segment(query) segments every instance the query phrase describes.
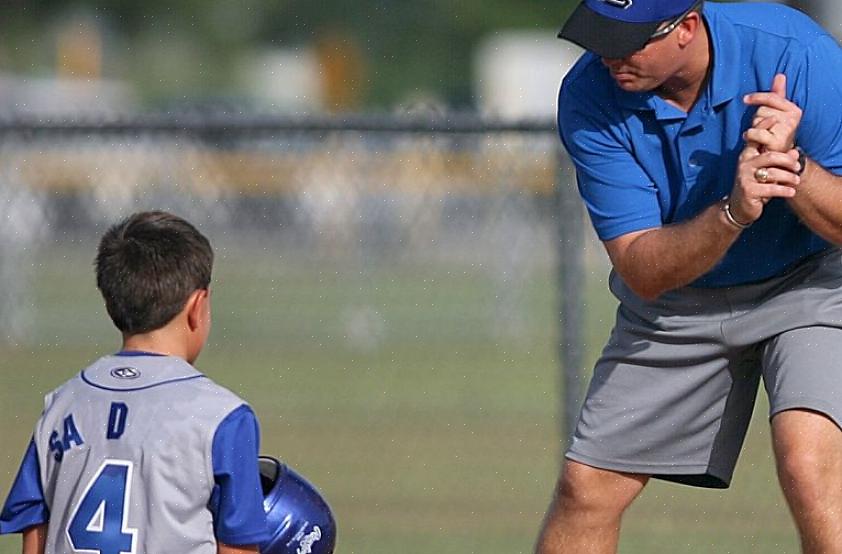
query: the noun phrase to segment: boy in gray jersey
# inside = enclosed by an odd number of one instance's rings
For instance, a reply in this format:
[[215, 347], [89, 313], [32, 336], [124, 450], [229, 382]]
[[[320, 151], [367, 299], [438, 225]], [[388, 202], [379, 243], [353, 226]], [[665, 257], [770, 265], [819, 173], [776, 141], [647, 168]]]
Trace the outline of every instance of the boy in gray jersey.
[[23, 554], [94, 552], [102, 554], [239, 554], [258, 551], [257, 545], [268, 537], [258, 470], [259, 429], [255, 415], [243, 400], [209, 380], [192, 366], [206, 342], [211, 324], [210, 285], [213, 254], [209, 241], [188, 222], [165, 212], [146, 212], [134, 214], [105, 233], [96, 258], [97, 283], [111, 318], [124, 337], [121, 352], [101, 358], [45, 397], [45, 407], [0, 517], [0, 533], [23, 532]]

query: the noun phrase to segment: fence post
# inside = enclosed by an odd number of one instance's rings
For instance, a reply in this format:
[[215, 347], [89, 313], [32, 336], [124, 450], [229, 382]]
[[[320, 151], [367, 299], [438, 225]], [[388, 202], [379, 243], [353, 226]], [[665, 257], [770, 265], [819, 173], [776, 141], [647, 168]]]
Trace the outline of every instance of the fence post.
[[583, 381], [582, 369], [584, 345], [584, 251], [583, 209], [575, 184], [575, 173], [572, 163], [564, 150], [559, 146], [557, 156], [558, 167], [555, 191], [557, 206], [556, 216], [558, 237], [557, 271], [559, 298], [559, 332], [558, 351], [560, 366], [561, 399], [560, 430], [563, 448], [569, 445], [576, 423], [582, 397]]
[[[34, 271], [32, 258], [38, 248], [47, 225], [43, 196], [33, 191], [19, 177], [9, 163], [1, 163], [0, 168], [0, 249], [0, 282], [2, 286], [0, 293], [0, 344], [34, 343], [32, 332], [34, 313], [32, 301], [32, 282]], [[0, 138], [0, 160], [6, 161], [5, 153], [6, 145]]]

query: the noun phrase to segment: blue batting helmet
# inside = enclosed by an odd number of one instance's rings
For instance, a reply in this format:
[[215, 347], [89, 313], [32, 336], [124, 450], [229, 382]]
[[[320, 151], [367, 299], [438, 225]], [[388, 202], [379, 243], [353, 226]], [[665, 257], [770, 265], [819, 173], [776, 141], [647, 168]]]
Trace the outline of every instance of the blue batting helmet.
[[259, 545], [260, 554], [333, 554], [336, 535], [336, 526], [330, 508], [313, 485], [300, 475], [276, 459], [268, 456], [259, 456], [260, 475], [264, 498], [263, 505], [271, 538]]

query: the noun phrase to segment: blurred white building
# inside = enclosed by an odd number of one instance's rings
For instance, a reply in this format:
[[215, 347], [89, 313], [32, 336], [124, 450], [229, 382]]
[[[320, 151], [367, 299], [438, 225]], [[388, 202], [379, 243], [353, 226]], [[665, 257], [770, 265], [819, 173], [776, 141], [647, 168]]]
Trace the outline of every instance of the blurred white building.
[[555, 116], [558, 88], [562, 78], [582, 53], [582, 49], [568, 42], [556, 38], [557, 30], [546, 29], [539, 31], [516, 31], [500, 32], [489, 37], [478, 46], [474, 58], [474, 87], [478, 108], [485, 114], [505, 118], [551, 118]]
[[288, 112], [303, 113], [312, 113], [320, 111], [324, 103], [323, 81], [319, 59], [315, 50], [310, 48], [288, 49], [275, 48], [262, 51], [245, 57], [240, 65], [240, 81], [244, 84], [247, 94], [268, 107]]
[[89, 79], [65, 77], [34, 77], [26, 75], [0, 74], [0, 115], [19, 114], [30, 114], [49, 119], [75, 119], [88, 116], [106, 116], [117, 113], [124, 113], [136, 107], [137, 97], [132, 87], [126, 83], [120, 81], [104, 79]]

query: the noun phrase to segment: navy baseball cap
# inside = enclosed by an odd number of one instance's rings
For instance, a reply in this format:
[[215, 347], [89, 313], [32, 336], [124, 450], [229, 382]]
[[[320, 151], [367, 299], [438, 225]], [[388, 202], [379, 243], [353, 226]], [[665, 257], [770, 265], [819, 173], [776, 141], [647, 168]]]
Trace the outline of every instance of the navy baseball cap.
[[583, 0], [567, 21], [558, 36], [577, 44], [601, 57], [610, 58], [623, 58], [642, 48], [650, 39], [662, 22], [681, 19], [698, 4], [700, 0]]

